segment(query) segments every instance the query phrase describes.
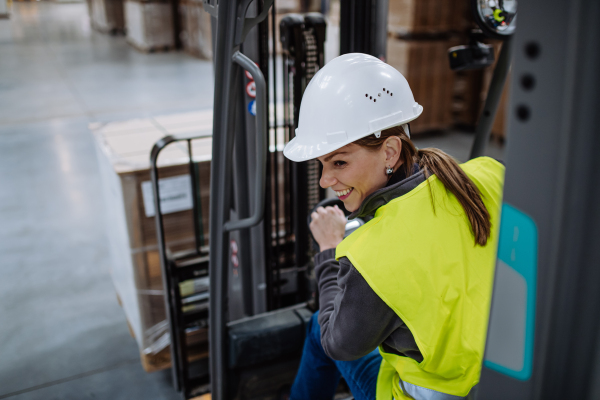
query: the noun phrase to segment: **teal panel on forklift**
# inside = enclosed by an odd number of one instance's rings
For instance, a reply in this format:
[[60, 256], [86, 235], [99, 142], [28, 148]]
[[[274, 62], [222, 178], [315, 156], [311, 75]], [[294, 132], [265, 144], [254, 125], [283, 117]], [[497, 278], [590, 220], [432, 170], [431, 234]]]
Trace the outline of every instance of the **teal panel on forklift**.
[[486, 367], [520, 380], [526, 380], [531, 377], [533, 361], [536, 292], [538, 236], [536, 224], [531, 217], [510, 205], [505, 203], [502, 209], [502, 218], [499, 236], [498, 257], [487, 344], [484, 363]]

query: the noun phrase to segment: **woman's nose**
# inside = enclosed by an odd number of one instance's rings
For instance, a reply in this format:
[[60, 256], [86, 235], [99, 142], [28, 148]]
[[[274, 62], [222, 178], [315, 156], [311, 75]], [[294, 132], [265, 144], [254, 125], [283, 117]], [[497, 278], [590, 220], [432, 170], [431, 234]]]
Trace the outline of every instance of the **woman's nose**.
[[325, 189], [334, 185], [337, 183], [337, 179], [327, 170], [324, 168], [322, 172], [321, 178], [320, 181], [320, 186], [324, 189]]

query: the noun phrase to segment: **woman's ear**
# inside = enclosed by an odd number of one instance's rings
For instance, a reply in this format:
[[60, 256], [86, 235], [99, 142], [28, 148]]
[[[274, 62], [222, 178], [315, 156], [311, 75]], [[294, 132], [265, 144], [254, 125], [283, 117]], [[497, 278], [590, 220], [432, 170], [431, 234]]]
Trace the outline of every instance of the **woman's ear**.
[[386, 165], [394, 167], [399, 160], [402, 149], [402, 144], [401, 139], [397, 136], [392, 136], [387, 138], [382, 147], [385, 157]]

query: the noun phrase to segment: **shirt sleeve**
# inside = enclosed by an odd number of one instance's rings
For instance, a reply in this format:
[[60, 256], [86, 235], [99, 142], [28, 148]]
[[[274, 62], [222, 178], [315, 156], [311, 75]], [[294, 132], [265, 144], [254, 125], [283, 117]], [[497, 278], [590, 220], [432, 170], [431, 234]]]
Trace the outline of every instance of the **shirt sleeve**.
[[326, 354], [335, 360], [348, 361], [357, 359], [369, 353], [385, 341], [393, 345], [396, 354], [400, 354], [405, 346], [407, 350], [415, 350], [419, 353], [412, 335], [403, 322], [389, 306], [374, 292], [348, 259], [343, 256], [338, 263], [335, 259], [335, 249], [329, 249], [317, 254], [315, 258], [315, 272], [319, 289], [319, 307], [320, 311], [318, 319], [321, 329], [321, 341]]

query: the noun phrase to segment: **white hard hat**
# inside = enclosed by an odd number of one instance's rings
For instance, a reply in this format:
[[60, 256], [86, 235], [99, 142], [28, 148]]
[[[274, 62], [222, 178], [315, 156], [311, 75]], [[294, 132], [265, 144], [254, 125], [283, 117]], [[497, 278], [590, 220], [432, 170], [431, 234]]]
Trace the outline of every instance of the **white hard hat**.
[[370, 134], [379, 135], [382, 130], [407, 123], [417, 118], [423, 112], [423, 107], [414, 101], [413, 94], [404, 76], [393, 67], [370, 55], [358, 53], [352, 53], [337, 57], [324, 66], [312, 79], [306, 89], [301, 102], [298, 125], [295, 137], [284, 147], [284, 154], [288, 159], [298, 162], [313, 159], [329, 153]]

